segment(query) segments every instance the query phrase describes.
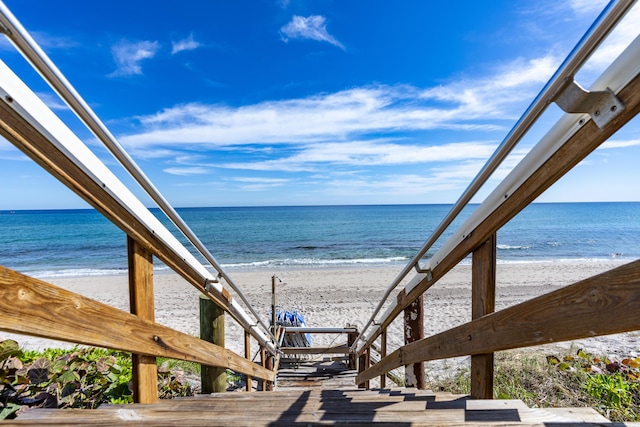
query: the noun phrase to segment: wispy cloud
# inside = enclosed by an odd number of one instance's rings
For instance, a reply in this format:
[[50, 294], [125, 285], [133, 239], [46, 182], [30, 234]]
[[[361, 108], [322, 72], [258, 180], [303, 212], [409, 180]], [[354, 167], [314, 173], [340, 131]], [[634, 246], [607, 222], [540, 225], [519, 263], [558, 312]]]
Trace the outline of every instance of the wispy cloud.
[[274, 188], [281, 187], [287, 184], [291, 180], [279, 178], [251, 177], [236, 177], [229, 180], [240, 184], [239, 186], [241, 190], [246, 191], [261, 191], [266, 189], [270, 189]]
[[[47, 51], [55, 49], [69, 49], [81, 46], [81, 43], [76, 39], [69, 37], [52, 35], [48, 33], [40, 31], [31, 31], [30, 34], [39, 45]], [[0, 50], [7, 50], [11, 51], [15, 49], [7, 37], [0, 37]]]
[[602, 11], [607, 4], [607, 0], [569, 0], [568, 5], [573, 12], [578, 15], [582, 15], [596, 13]]
[[291, 156], [273, 160], [267, 160], [255, 162], [229, 163], [223, 163], [218, 166], [225, 168], [258, 170], [301, 171], [316, 171], [318, 165], [324, 165], [328, 164], [352, 167], [368, 167], [454, 161], [469, 159], [486, 159], [494, 151], [496, 144], [483, 142], [469, 142], [419, 146], [411, 144], [407, 145], [373, 140], [375, 141], [355, 141], [340, 143], [311, 144], [299, 147], [297, 153]]
[[287, 42], [290, 39], [309, 39], [323, 42], [327, 42], [341, 49], [345, 50], [345, 46], [329, 33], [326, 27], [326, 19], [324, 16], [316, 15], [305, 17], [294, 15], [291, 21], [280, 29], [280, 33], [283, 41]]
[[36, 94], [50, 109], [55, 110], [68, 110], [69, 108], [58, 96], [52, 93], [48, 92], [40, 92]]
[[607, 141], [600, 146], [598, 150], [607, 149], [611, 149], [624, 148], [636, 146], [640, 146], [640, 139], [633, 139], [631, 140], [613, 140]]
[[141, 63], [143, 60], [153, 58], [160, 49], [160, 43], [156, 41], [148, 41], [130, 42], [124, 40], [111, 47], [112, 53], [117, 69], [108, 76], [115, 77], [135, 75], [142, 75], [142, 70]]
[[494, 74], [476, 79], [463, 79], [433, 88], [418, 88], [406, 85], [392, 86], [369, 86], [290, 100], [269, 101], [238, 107], [220, 105], [188, 104], [171, 107], [152, 115], [136, 117], [144, 131], [122, 137], [122, 142], [130, 148], [170, 146], [230, 147], [240, 145], [301, 144], [315, 142], [343, 142], [379, 138], [384, 135], [440, 129], [473, 130], [503, 130], [502, 120], [514, 120], [524, 108], [522, 104], [531, 99], [554, 71], [557, 59], [550, 56], [527, 61], [518, 60], [494, 70]]
[[189, 167], [171, 167], [163, 169], [164, 172], [173, 175], [183, 176], [198, 175], [203, 175], [211, 173], [211, 169], [205, 167], [197, 166], [191, 166]]
[[[607, 38], [604, 42], [594, 53], [585, 66], [587, 70], [602, 70], [612, 62], [630, 43], [634, 38], [638, 36], [638, 22], [640, 22], [640, 5], [636, 4], [627, 14]], [[604, 6], [602, 4], [601, 10]]]
[[172, 55], [184, 51], [195, 50], [202, 45], [194, 39], [193, 34], [190, 34], [187, 38], [177, 41], [172, 42]]

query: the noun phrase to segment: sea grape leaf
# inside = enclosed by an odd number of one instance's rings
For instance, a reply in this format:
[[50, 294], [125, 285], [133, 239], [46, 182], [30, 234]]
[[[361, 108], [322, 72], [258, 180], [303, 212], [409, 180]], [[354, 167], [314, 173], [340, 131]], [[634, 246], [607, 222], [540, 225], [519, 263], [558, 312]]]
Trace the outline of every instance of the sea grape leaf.
[[0, 419], [4, 419], [13, 418], [12, 415], [16, 413], [21, 407], [22, 406], [14, 403], [8, 403], [6, 407], [2, 408], [2, 410], [0, 410]]
[[50, 361], [45, 358], [40, 358], [34, 362], [28, 370], [28, 376], [32, 384], [41, 384], [49, 380], [49, 371]]
[[22, 369], [24, 365], [23, 364], [21, 360], [16, 357], [12, 356], [5, 361], [4, 367], [9, 370], [13, 369], [17, 370]]
[[58, 382], [65, 385], [69, 383], [74, 382], [80, 379], [80, 378], [79, 374], [71, 370], [68, 370], [58, 376], [57, 381]]
[[4, 340], [0, 342], [0, 360], [4, 360], [11, 356], [18, 356], [22, 353], [17, 342], [13, 340], [7, 339], [9, 340]]
[[101, 373], [104, 374], [108, 373], [111, 365], [112, 365], [111, 360], [111, 359], [103, 357], [103, 358], [98, 359], [96, 362], [96, 370]]
[[52, 361], [49, 367], [51, 373], [59, 373], [63, 372], [66, 368], [66, 364], [63, 360], [57, 359], [53, 361]]

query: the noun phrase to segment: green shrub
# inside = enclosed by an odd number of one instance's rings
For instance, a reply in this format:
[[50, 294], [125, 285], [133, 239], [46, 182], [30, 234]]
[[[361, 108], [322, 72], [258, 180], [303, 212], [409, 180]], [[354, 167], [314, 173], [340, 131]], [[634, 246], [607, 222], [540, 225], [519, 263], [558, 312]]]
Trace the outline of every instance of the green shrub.
[[[17, 412], [23, 407], [72, 408], [95, 408], [104, 403], [120, 404], [134, 402], [131, 387], [132, 370], [131, 354], [97, 348], [47, 349], [42, 352], [28, 351], [21, 351], [17, 343], [11, 339], [0, 342], [0, 419], [15, 417]], [[192, 395], [193, 391], [190, 385], [184, 380], [182, 370], [171, 367], [169, 362], [165, 361], [158, 369], [159, 397], [164, 398]]]
[[[496, 354], [494, 373], [494, 397], [500, 399], [520, 399], [531, 407], [570, 407], [591, 406], [597, 410], [612, 421], [640, 421], [640, 358], [626, 358], [618, 361], [595, 357], [579, 349], [575, 354], [569, 354], [561, 358], [553, 355], [545, 357], [535, 353], [526, 355], [514, 352], [504, 352]], [[460, 394], [468, 394], [470, 390], [469, 368], [463, 368], [428, 384], [428, 388]]]

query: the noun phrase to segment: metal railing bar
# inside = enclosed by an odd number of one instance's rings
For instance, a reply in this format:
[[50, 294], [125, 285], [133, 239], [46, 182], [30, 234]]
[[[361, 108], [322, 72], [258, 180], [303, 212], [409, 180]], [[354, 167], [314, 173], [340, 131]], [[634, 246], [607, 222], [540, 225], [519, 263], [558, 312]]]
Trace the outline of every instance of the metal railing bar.
[[575, 74], [637, 0], [612, 0], [596, 19], [523, 114], [464, 192], [418, 252], [399, 274], [388, 288], [356, 341], [352, 347], [352, 351], [356, 348], [358, 342], [365, 334], [391, 293], [402, 281], [412, 269], [416, 268], [419, 274], [427, 275], [429, 271], [422, 271], [419, 266], [419, 262], [462, 211], [542, 114], [561, 89], [565, 87], [568, 79], [572, 79]]
[[257, 313], [242, 291], [225, 272], [205, 246], [129, 155], [104, 124], [30, 35], [5, 5], [0, 0], [0, 23], [6, 36], [14, 43], [18, 50], [32, 65], [81, 120], [108, 149], [112, 154], [160, 208], [163, 212], [185, 236], [191, 243], [238, 295], [245, 305], [275, 343], [275, 338], [267, 326]]

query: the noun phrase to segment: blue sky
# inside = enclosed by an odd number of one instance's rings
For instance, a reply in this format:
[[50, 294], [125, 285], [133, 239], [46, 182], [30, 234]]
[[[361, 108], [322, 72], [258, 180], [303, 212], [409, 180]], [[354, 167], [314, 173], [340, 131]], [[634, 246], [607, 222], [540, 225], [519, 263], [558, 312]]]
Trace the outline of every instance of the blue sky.
[[[31, 0], [4, 0], [7, 5], [116, 136], [169, 201], [176, 206], [210, 206], [453, 203], [606, 4], [595, 0], [449, 1], [340, 1], [336, 0], [142, 1], [135, 0], [102, 2]], [[640, 128], [637, 118], [538, 200], [543, 201], [640, 201]], [[87, 205], [3, 139], [0, 150], [0, 209], [78, 208]], [[5, 40], [0, 42], [0, 58], [30, 85], [109, 165], [115, 163]], [[640, 7], [636, 6], [619, 28], [576, 78], [585, 88], [638, 33]], [[554, 105], [496, 175], [502, 178], [560, 114]]]

